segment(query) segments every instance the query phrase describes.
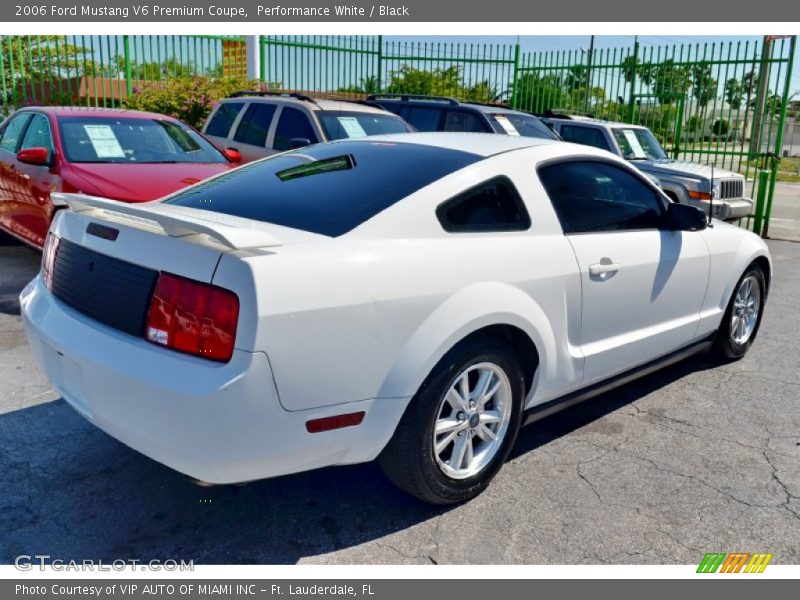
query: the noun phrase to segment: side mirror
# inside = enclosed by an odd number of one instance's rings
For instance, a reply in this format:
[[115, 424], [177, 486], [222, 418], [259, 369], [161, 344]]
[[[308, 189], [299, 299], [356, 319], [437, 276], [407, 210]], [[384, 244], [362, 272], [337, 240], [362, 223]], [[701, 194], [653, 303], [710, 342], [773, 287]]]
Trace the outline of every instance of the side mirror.
[[242, 163], [242, 157], [240, 152], [237, 148], [229, 147], [224, 149], [224, 153], [228, 159], [235, 163]]
[[311, 141], [307, 138], [292, 138], [289, 143], [289, 150], [297, 149], [311, 145]]
[[670, 229], [676, 231], [697, 231], [704, 230], [707, 226], [707, 217], [705, 212], [701, 209], [690, 205], [671, 202], [668, 206], [667, 215]]
[[50, 163], [50, 154], [49, 150], [43, 147], [31, 147], [19, 151], [16, 155], [16, 159], [21, 162], [34, 165], [43, 166], [48, 166]]

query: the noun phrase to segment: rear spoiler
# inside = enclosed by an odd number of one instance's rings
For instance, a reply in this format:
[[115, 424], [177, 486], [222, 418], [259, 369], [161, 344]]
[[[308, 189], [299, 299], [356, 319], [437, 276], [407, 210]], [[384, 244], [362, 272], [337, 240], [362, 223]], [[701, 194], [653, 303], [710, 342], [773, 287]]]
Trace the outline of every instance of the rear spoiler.
[[224, 245], [236, 250], [280, 246], [282, 242], [269, 233], [253, 228], [243, 227], [238, 224], [225, 224], [226, 215], [211, 213], [215, 218], [209, 219], [188, 212], [202, 213], [203, 211], [159, 203], [133, 204], [99, 197], [70, 193], [51, 193], [51, 199], [55, 205], [66, 205], [74, 211], [80, 213], [105, 212], [135, 220], [144, 220], [159, 227], [169, 236], [179, 237], [197, 234], [205, 234]]

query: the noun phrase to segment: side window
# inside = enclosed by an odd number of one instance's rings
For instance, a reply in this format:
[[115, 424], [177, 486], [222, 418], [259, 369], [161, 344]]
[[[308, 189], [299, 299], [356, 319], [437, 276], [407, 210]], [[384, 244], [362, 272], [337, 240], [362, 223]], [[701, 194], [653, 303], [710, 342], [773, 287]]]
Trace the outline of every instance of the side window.
[[275, 105], [263, 103], [253, 102], [247, 109], [237, 128], [234, 138], [235, 141], [260, 147], [264, 147], [272, 118], [276, 109]]
[[49, 123], [46, 116], [39, 114], [34, 114], [31, 118], [30, 122], [26, 130], [20, 149], [39, 147], [46, 148], [52, 155], [53, 146]]
[[603, 161], [563, 161], [538, 168], [539, 176], [557, 214], [565, 234], [659, 228], [664, 222], [665, 208], [663, 200], [653, 189], [638, 176], [618, 166]]
[[291, 139], [296, 138], [304, 138], [309, 140], [313, 144], [318, 142], [317, 136], [306, 114], [300, 110], [285, 105], [279, 117], [273, 145], [274, 149], [278, 151], [283, 151], [288, 150]]
[[480, 119], [473, 114], [461, 111], [447, 111], [445, 118], [444, 131], [459, 132], [487, 132], [488, 130]]
[[245, 103], [226, 102], [220, 104], [209, 122], [205, 132], [207, 135], [227, 138], [234, 122], [240, 111], [241, 111]]
[[600, 129], [593, 127], [587, 127], [562, 124], [561, 129], [561, 135], [564, 141], [572, 142], [580, 144], [587, 145], [606, 150], [610, 150], [609, 145], [603, 133]]
[[12, 153], [16, 153], [20, 138], [30, 117], [30, 113], [24, 113], [11, 117], [9, 121], [0, 135], [0, 148]]
[[404, 118], [420, 132], [425, 132], [438, 131], [439, 124], [441, 116], [441, 110], [437, 108], [415, 107], [410, 107], [408, 111], [408, 115]]
[[523, 231], [530, 228], [531, 220], [523, 202], [512, 182], [505, 177], [495, 177], [441, 204], [436, 211], [437, 217], [445, 230], [452, 233], [463, 232], [490, 232]]

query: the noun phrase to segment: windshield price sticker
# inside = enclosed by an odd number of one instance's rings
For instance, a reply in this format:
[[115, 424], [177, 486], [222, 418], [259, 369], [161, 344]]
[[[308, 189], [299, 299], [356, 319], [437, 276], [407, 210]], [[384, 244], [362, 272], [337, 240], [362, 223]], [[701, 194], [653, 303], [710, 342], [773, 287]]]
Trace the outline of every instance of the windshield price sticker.
[[111, 127], [107, 125], [83, 125], [84, 128], [91, 142], [95, 152], [98, 158], [125, 158], [126, 155], [114, 133]]
[[520, 134], [508, 118], [502, 115], [495, 115], [495, 119], [501, 126], [505, 130], [506, 134], [514, 136], [519, 136]]
[[348, 138], [352, 138], [365, 137], [367, 134], [361, 125], [355, 117], [347, 116], [338, 116], [337, 119], [339, 123], [346, 133]]
[[623, 134], [630, 146], [633, 153], [636, 158], [646, 158], [646, 154], [634, 131], [627, 129], [623, 130]]

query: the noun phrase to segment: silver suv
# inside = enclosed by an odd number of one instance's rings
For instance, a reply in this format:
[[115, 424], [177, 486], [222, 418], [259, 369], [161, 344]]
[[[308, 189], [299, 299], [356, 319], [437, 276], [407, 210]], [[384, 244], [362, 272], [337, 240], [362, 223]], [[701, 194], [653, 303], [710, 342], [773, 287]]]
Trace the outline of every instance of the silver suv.
[[745, 196], [745, 178], [741, 175], [724, 169], [714, 168], [712, 182], [712, 167], [686, 161], [673, 160], [669, 158], [651, 131], [644, 127], [575, 116], [559, 115], [542, 117], [565, 141], [592, 146], [607, 150], [630, 161], [645, 174], [656, 177], [665, 193], [677, 202], [696, 206], [709, 213], [709, 205], [713, 204], [714, 217], [730, 221], [751, 215], [753, 208], [753, 200]]
[[236, 93], [222, 100], [206, 121], [202, 131], [205, 136], [221, 149], [238, 151], [244, 163], [280, 152], [330, 140], [414, 131], [407, 123], [392, 113], [372, 103], [319, 99], [296, 93], [288, 93], [248, 91]]

